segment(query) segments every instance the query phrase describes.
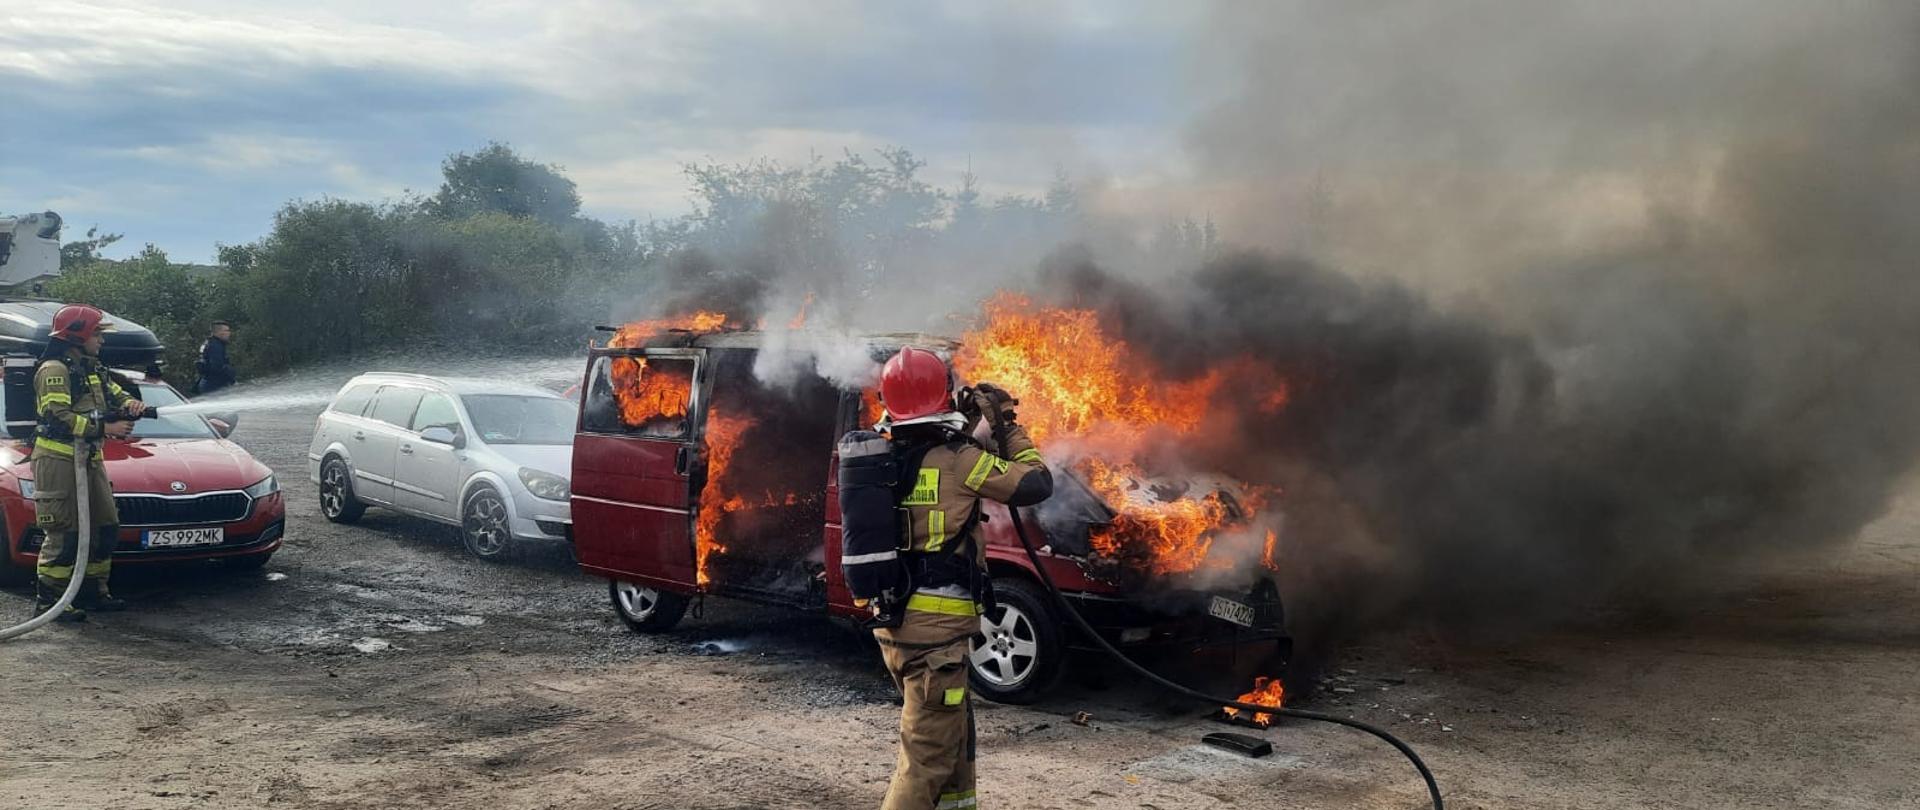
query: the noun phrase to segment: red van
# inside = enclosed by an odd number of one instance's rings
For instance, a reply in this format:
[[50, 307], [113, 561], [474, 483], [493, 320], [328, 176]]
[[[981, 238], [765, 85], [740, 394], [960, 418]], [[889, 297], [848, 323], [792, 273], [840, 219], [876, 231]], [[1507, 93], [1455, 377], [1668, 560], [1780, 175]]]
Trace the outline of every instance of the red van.
[[[613, 608], [638, 633], [673, 629], [694, 597], [722, 596], [851, 618], [863, 618], [841, 579], [835, 444], [846, 431], [872, 423], [879, 410], [870, 392], [842, 388], [821, 375], [823, 366], [856, 366], [856, 378], [909, 344], [952, 356], [956, 342], [926, 335], [868, 335], [834, 356], [783, 349], [804, 342], [787, 333], [735, 332], [667, 332], [632, 348], [594, 347], [584, 376], [572, 471], [572, 510], [577, 558], [586, 572], [608, 579]], [[1283, 614], [1275, 585], [1265, 573], [1226, 592], [1180, 587], [1177, 582], [1123, 585], [1130, 577], [1090, 556], [1084, 534], [1113, 515], [1070, 475], [1056, 475], [1056, 497], [1023, 513], [1054, 582], [1110, 641], [1127, 645], [1269, 644], [1282, 638]], [[979, 693], [1002, 702], [1031, 702], [1059, 679], [1075, 637], [1048, 599], [1002, 505], [989, 504], [983, 529], [1000, 608], [983, 619], [972, 660], [973, 681]]]

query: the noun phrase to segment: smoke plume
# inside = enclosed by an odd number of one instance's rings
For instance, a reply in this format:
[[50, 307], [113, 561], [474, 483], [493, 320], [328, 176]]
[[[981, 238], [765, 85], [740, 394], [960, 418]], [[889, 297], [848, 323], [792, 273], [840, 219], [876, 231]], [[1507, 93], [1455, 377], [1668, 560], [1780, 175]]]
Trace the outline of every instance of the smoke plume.
[[1330, 625], [1418, 615], [1459, 627], [1498, 617], [1550, 618], [1593, 600], [1659, 594], [1712, 579], [1701, 575], [1844, 541], [1885, 509], [1920, 450], [1920, 59], [1920, 6], [1893, 2], [1814, 7], [1790, 2], [1544, 4], [1514, 0], [1442, 4], [1223, 3], [1196, 46], [1195, 97], [1211, 100], [1187, 127], [1193, 181], [1165, 196], [1206, 202], [1226, 241], [1254, 249], [1157, 265], [1112, 222], [1082, 231], [1105, 234], [1046, 260], [967, 265], [954, 250], [903, 250], [880, 279], [861, 264], [764, 250], [754, 267], [800, 266], [804, 272], [755, 274], [751, 291], [701, 287], [705, 300], [754, 301], [766, 290], [815, 289], [836, 326], [925, 329], [934, 311], [967, 314], [982, 290], [1015, 286], [1052, 302], [1090, 308], [1172, 380], [1196, 375], [1220, 360], [1251, 357], [1288, 380], [1288, 406], [1271, 416], [1231, 407], [1263, 392], [1222, 387], [1222, 430], [1184, 450], [1194, 466], [1284, 488], [1287, 518], [1281, 558], [1294, 603]]

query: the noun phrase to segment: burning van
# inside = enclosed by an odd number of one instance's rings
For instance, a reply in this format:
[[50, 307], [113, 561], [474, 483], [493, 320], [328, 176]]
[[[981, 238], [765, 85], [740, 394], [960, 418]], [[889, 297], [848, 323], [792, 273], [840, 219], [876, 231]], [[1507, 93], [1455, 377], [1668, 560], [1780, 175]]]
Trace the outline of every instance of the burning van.
[[[835, 444], [847, 430], [872, 426], [885, 414], [876, 395], [861, 384], [902, 346], [915, 345], [957, 359], [961, 343], [928, 335], [874, 335], [851, 339], [730, 328], [723, 317], [703, 315], [677, 321], [630, 325], [589, 353], [573, 455], [572, 508], [577, 556], [584, 571], [608, 579], [613, 609], [637, 633], [673, 629], [693, 599], [714, 595], [857, 619], [867, 614], [855, 607], [841, 574]], [[1087, 459], [1055, 465], [1056, 496], [1023, 512], [1048, 571], [1067, 597], [1111, 641], [1127, 645], [1271, 644], [1282, 637], [1282, 611], [1270, 571], [1257, 564], [1233, 577], [1207, 575], [1194, 567], [1126, 552], [1116, 532], [1167, 531], [1168, 514], [1220, 525], [1191, 527], [1196, 536], [1211, 528], [1227, 535], [1251, 494], [1227, 482], [1153, 480], [1118, 466]], [[978, 692], [1005, 703], [1033, 701], [1057, 680], [1077, 639], [1042, 588], [1003, 505], [988, 503], [982, 528], [999, 608], [983, 618], [970, 663]], [[1253, 531], [1251, 559], [1260, 560], [1262, 539]]]

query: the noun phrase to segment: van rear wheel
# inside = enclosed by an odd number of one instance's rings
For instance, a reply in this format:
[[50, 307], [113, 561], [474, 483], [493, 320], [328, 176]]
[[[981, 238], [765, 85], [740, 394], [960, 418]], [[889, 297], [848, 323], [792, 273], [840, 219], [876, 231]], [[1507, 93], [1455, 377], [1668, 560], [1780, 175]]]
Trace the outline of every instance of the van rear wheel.
[[627, 581], [615, 580], [609, 582], [610, 599], [616, 612], [627, 626], [635, 632], [646, 634], [666, 632], [674, 628], [684, 615], [689, 603], [686, 596]]
[[1038, 585], [1023, 579], [996, 578], [992, 583], [998, 604], [996, 610], [982, 615], [980, 635], [975, 636], [970, 657], [970, 681], [977, 694], [1000, 703], [1025, 704], [1037, 701], [1058, 682], [1065, 669], [1066, 648], [1063, 628], [1059, 624], [1048, 596]]

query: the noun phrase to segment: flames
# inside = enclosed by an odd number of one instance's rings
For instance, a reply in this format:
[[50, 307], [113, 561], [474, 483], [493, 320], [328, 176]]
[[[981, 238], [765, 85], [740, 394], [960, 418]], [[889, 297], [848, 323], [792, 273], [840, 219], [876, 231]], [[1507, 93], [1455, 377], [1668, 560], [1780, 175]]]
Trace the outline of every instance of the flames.
[[[1037, 306], [1025, 297], [1003, 292], [986, 303], [981, 327], [966, 334], [954, 365], [964, 379], [1000, 384], [1020, 397], [1019, 417], [1037, 443], [1070, 443], [1079, 457], [1072, 465], [1082, 480], [1118, 514], [1110, 525], [1096, 528], [1090, 538], [1095, 551], [1106, 557], [1127, 560], [1153, 574], [1184, 573], [1202, 566], [1221, 531], [1236, 528], [1272, 494], [1252, 489], [1237, 503], [1218, 491], [1197, 496], [1155, 497], [1147, 491], [1152, 477], [1142, 460], [1150, 455], [1152, 441], [1181, 441], [1209, 428], [1216, 396], [1231, 378], [1259, 390], [1258, 411], [1270, 414], [1285, 406], [1287, 389], [1277, 375], [1246, 359], [1230, 359], [1184, 381], [1157, 377], [1154, 365], [1103, 328], [1095, 311]], [[1271, 532], [1263, 562], [1272, 566]]]
[[[1239, 696], [1236, 702], [1277, 708], [1282, 707], [1284, 699], [1284, 688], [1280, 679], [1263, 676], [1255, 677], [1254, 686], [1252, 690]], [[1254, 712], [1250, 720], [1241, 719], [1242, 710], [1227, 705], [1220, 710], [1226, 719], [1240, 719], [1262, 729], [1271, 725], [1274, 715], [1267, 712]]]
[[[1210, 565], [1209, 553], [1229, 532], [1243, 532], [1260, 550], [1259, 563], [1275, 569], [1276, 532], [1267, 530], [1260, 546], [1258, 513], [1276, 492], [1254, 487], [1169, 492], [1157, 483], [1156, 449], [1233, 426], [1219, 417], [1218, 401], [1229, 394], [1244, 398], [1247, 416], [1270, 416], [1286, 406], [1289, 391], [1278, 373], [1247, 358], [1226, 358], [1184, 379], [1169, 379], [1133, 347], [1107, 331], [1093, 310], [1038, 306], [1026, 297], [1004, 292], [986, 302], [979, 327], [967, 333], [953, 364], [965, 380], [994, 382], [1016, 393], [1021, 422], [1052, 457], [1071, 456], [1070, 468], [1117, 514], [1110, 524], [1094, 528], [1089, 538], [1096, 553], [1156, 575], [1184, 573]], [[695, 527], [699, 584], [707, 585], [710, 557], [726, 551], [716, 534], [725, 515], [742, 509], [778, 505], [773, 495], [763, 498], [732, 491], [727, 470], [743, 434], [755, 424], [751, 417], [711, 408], [706, 417], [707, 478]], [[624, 420], [637, 428], [656, 420], [685, 419], [692, 379], [677, 363], [651, 369], [644, 358], [614, 358], [611, 376]], [[626, 324], [608, 344], [614, 348], [642, 347], [650, 337], [672, 330], [707, 332], [747, 328], [722, 312], [702, 311], [677, 317]], [[787, 325], [791, 329], [803, 328], [814, 296], [808, 295]], [[879, 420], [879, 404], [862, 402], [867, 425]]]
[[[712, 583], [710, 563], [714, 555], [728, 551], [720, 539], [720, 525], [727, 515], [746, 509], [795, 504], [798, 499], [794, 493], [766, 493], [750, 498], [734, 489], [731, 473], [733, 458], [747, 432], [758, 423], [755, 419], [710, 406], [706, 415], [705, 436], [706, 479], [701, 490], [694, 529], [696, 584], [704, 589]], [[644, 357], [615, 357], [609, 371], [624, 423], [639, 428], [687, 418], [692, 382], [690, 366], [675, 363], [652, 367]], [[629, 323], [618, 329], [607, 345], [611, 348], [639, 348], [650, 338], [670, 331], [711, 332], [745, 328], [721, 312], [702, 311], [683, 316]], [[809, 293], [788, 328], [801, 329], [814, 296]], [[684, 437], [685, 425], [664, 433]]]

